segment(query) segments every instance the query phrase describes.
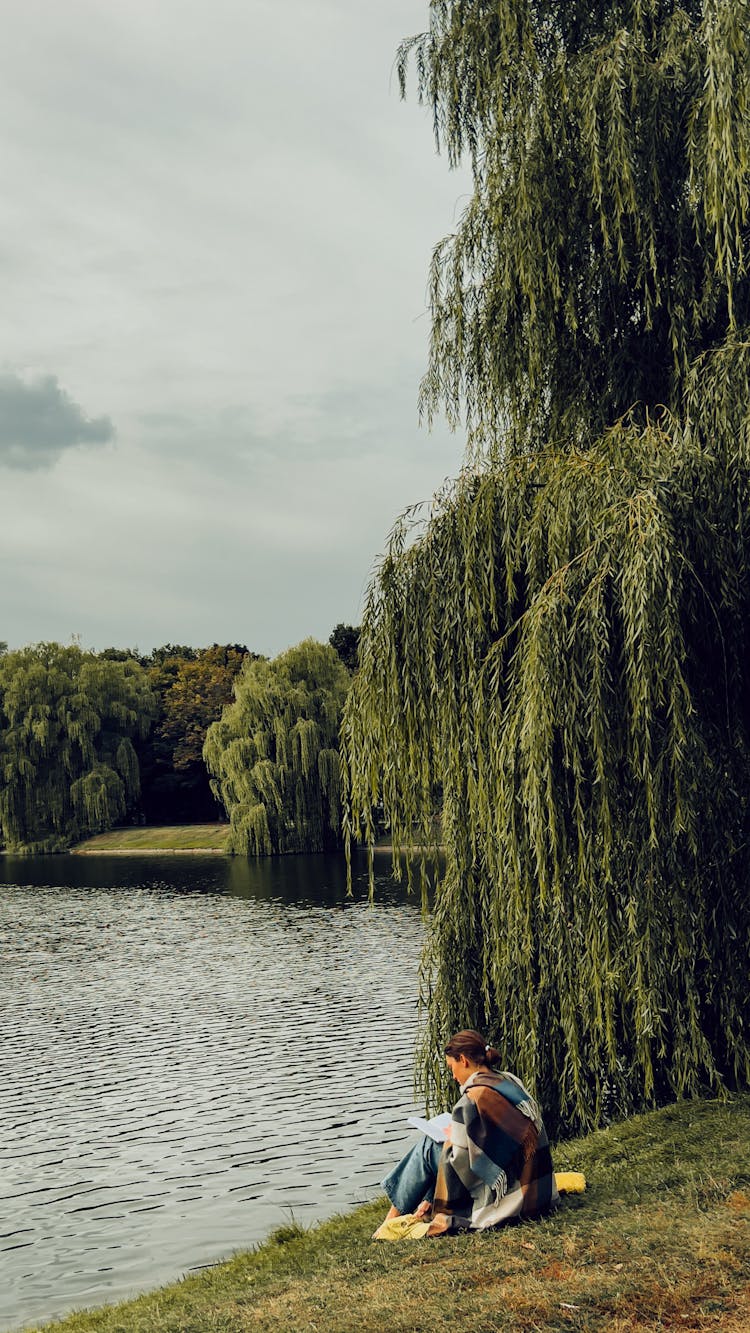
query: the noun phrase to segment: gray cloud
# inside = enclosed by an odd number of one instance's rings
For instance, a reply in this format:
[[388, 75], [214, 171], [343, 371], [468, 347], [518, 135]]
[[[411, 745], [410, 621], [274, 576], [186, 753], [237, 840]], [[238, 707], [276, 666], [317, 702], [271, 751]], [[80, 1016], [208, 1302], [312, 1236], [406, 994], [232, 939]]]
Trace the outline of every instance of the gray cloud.
[[274, 459], [280, 469], [313, 456], [322, 461], [347, 460], [357, 451], [377, 449], [385, 461], [403, 453], [405, 437], [411, 450], [427, 447], [427, 431], [422, 431], [421, 444], [416, 443], [418, 415], [417, 398], [418, 364], [405, 371], [398, 369], [380, 380], [360, 378], [334, 384], [318, 392], [290, 392], [270, 410], [261, 411], [251, 402], [234, 402], [198, 411], [138, 412], [131, 426], [126, 414], [121, 424], [120, 437], [135, 439], [163, 458], [220, 460], [222, 469], [236, 472]]
[[108, 417], [88, 418], [80, 407], [60, 386], [55, 376], [41, 376], [29, 382], [11, 372], [0, 372], [0, 465], [26, 470], [52, 467], [65, 450], [80, 445], [104, 444], [114, 438], [114, 426]]

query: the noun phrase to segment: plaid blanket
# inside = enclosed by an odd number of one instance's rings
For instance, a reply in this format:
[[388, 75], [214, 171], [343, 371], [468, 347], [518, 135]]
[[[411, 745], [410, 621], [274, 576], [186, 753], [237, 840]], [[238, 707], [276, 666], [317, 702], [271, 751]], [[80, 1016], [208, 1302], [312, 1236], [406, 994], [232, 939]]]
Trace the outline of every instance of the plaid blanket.
[[516, 1217], [530, 1218], [545, 1212], [558, 1201], [549, 1144], [538, 1107], [519, 1080], [512, 1073], [477, 1073], [468, 1080], [452, 1113], [451, 1142], [443, 1149], [433, 1202], [433, 1217], [449, 1231], [468, 1227], [479, 1229]]

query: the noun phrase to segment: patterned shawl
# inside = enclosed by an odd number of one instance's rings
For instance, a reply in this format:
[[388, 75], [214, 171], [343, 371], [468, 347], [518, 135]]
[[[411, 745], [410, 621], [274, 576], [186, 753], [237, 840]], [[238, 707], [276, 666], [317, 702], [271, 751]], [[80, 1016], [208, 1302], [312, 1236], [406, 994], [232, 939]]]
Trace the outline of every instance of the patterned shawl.
[[452, 1111], [451, 1140], [442, 1153], [433, 1203], [433, 1218], [443, 1214], [447, 1229], [488, 1226], [511, 1217], [534, 1217], [545, 1211], [558, 1200], [548, 1140], [537, 1105], [520, 1082], [510, 1073], [479, 1073], [475, 1074], [463, 1087], [462, 1095]]

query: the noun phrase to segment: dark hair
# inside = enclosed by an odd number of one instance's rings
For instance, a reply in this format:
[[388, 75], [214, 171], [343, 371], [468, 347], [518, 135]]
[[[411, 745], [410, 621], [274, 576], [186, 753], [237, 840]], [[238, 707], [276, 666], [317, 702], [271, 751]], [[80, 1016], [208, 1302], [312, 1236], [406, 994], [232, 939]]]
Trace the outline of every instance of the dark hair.
[[492, 1066], [500, 1063], [501, 1059], [500, 1054], [494, 1047], [486, 1045], [484, 1037], [477, 1030], [462, 1030], [451, 1037], [444, 1050], [446, 1055], [457, 1058], [463, 1055], [474, 1064]]

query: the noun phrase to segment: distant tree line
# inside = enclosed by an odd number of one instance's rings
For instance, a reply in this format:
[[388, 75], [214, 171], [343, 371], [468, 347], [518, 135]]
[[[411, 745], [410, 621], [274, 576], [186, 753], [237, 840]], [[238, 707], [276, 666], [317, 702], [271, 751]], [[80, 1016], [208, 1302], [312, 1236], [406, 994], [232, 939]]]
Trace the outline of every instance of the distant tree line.
[[[59, 851], [92, 834], [125, 823], [194, 823], [230, 818], [233, 850], [247, 855], [340, 846], [341, 830], [338, 773], [338, 731], [342, 707], [356, 662], [358, 629], [339, 623], [326, 646], [309, 640], [270, 662], [238, 643], [206, 647], [166, 644], [147, 655], [128, 649], [108, 648], [97, 654], [74, 644], [42, 643], [11, 652], [0, 641], [0, 848], [29, 854]], [[203, 755], [208, 733], [211, 774]]]

